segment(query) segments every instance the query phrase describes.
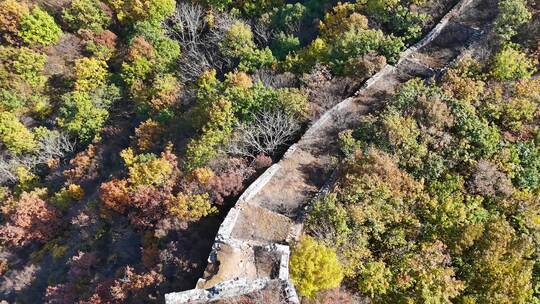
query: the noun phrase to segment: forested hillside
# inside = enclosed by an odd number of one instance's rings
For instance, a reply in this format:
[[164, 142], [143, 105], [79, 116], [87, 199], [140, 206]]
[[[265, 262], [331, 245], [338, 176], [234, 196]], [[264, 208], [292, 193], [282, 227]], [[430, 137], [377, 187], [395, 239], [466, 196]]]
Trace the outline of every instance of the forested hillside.
[[[447, 0], [361, 0], [356, 2], [259, 0], [0, 0], [0, 299], [12, 303], [162, 303], [165, 293], [193, 288], [203, 271], [219, 224], [244, 188], [282, 155], [321, 114], [355, 92], [367, 79], [389, 63], [396, 64], [399, 54], [426, 34], [457, 1]], [[338, 180], [331, 193], [314, 204], [306, 221], [307, 235], [296, 248], [291, 264], [293, 280], [306, 301], [324, 301], [327, 290], [341, 284], [344, 297], [369, 297], [377, 303], [535, 303], [540, 296], [538, 247], [540, 173], [540, 139], [538, 131], [539, 79], [534, 76], [538, 68], [539, 4], [522, 0], [500, 0], [494, 29], [495, 45], [483, 59], [465, 58], [438, 79], [410, 81], [380, 110], [363, 120], [359, 128], [340, 135], [343, 151]]]
[[329, 193], [312, 203], [306, 222], [307, 233], [296, 246], [291, 261], [291, 274], [299, 293], [317, 303], [354, 303], [361, 300], [378, 303], [540, 303], [540, 135], [539, 131], [540, 79], [537, 74], [540, 51], [540, 18], [538, 5], [524, 1], [504, 0], [498, 2], [498, 10], [492, 32], [476, 51], [463, 56], [448, 69], [433, 78], [411, 80], [402, 85], [381, 107], [359, 120], [358, 127], [339, 134], [343, 157], [337, 170], [337, 178]]
[[93, 0], [0, 1], [0, 193], [0, 298], [21, 303], [82, 303], [161, 302], [165, 292], [192, 288], [205, 266], [205, 262], [220, 219], [248, 183], [275, 160], [299, 136], [310, 121], [347, 96], [387, 62], [394, 62], [399, 52], [422, 35], [453, 3], [391, 2], [340, 3], [312, 0], [306, 2], [256, 1]]

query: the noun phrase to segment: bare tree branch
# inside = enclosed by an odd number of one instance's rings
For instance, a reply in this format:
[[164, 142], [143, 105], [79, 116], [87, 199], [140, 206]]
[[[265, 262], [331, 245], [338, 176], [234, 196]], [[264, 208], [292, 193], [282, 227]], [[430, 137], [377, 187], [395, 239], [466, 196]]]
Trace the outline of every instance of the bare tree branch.
[[236, 20], [235, 18], [223, 13], [219, 13], [214, 16], [214, 21], [210, 27], [205, 18], [205, 11], [203, 7], [199, 5], [182, 2], [177, 5], [175, 13], [171, 16], [165, 24], [167, 31], [171, 37], [179, 41], [183, 51], [178, 63], [178, 75], [184, 81], [192, 81], [198, 78], [204, 70], [215, 69], [219, 71], [224, 69], [231, 65], [231, 61], [220, 54], [219, 46], [227, 30], [233, 25]]
[[235, 133], [226, 148], [226, 152], [230, 154], [253, 158], [260, 154], [271, 155], [280, 147], [287, 143], [300, 128], [299, 124], [292, 116], [288, 115], [282, 111], [277, 111], [267, 110], [257, 114], [251, 122], [238, 125]]
[[181, 1], [177, 6], [174, 13], [165, 24], [166, 29], [171, 36], [180, 42], [181, 46], [188, 49], [194, 47], [198, 47], [203, 43], [202, 39], [206, 26], [204, 19], [205, 14], [203, 8], [199, 5], [195, 5]]
[[16, 173], [17, 169], [21, 167], [31, 171], [33, 169], [38, 165], [42, 164], [46, 164], [49, 160], [63, 158], [68, 153], [70, 153], [74, 150], [75, 144], [65, 133], [53, 131], [40, 138], [37, 149], [32, 154], [18, 155], [3, 154], [0, 158], [0, 185], [10, 182], [16, 182], [18, 178]]

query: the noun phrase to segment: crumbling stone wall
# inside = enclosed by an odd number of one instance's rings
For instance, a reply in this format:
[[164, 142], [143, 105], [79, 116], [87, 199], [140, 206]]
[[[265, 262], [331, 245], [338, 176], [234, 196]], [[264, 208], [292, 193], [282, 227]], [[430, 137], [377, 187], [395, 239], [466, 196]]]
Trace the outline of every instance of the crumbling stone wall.
[[[221, 224], [208, 260], [207, 270], [194, 289], [186, 291], [167, 294], [165, 298], [167, 304], [188, 303], [206, 303], [212, 300], [222, 299], [249, 293], [266, 288], [270, 282], [280, 281], [288, 303], [299, 303], [299, 299], [289, 277], [289, 244], [297, 240], [301, 233], [303, 217], [306, 205], [311, 199], [328, 191], [334, 172], [334, 159], [339, 153], [335, 134], [350, 127], [356, 122], [358, 117], [368, 112], [371, 104], [384, 101], [384, 93], [390, 94], [402, 83], [414, 77], [424, 77], [435, 74], [435, 68], [431, 66], [429, 46], [451, 25], [457, 24], [456, 19], [474, 3], [484, 0], [460, 0], [422, 40], [402, 53], [396, 66], [388, 65], [368, 80], [353, 97], [345, 99], [322, 115], [306, 132], [298, 142], [290, 147], [280, 162], [271, 166], [254, 182], [247, 188]], [[482, 29], [475, 28], [460, 19], [459, 25], [468, 28], [466, 40], [471, 40], [474, 33], [482, 33]], [[462, 52], [463, 45], [455, 45], [449, 44], [441, 46], [451, 51], [457, 49]], [[455, 58], [438, 59], [440, 64], [446, 66], [454, 60]]]

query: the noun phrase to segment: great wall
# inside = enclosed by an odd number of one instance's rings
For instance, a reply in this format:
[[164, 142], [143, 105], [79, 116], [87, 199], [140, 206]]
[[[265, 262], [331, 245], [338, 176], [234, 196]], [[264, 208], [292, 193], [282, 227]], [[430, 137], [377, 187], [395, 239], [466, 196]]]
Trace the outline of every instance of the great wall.
[[399, 85], [415, 77], [428, 78], [437, 74], [465, 53], [479, 50], [481, 45], [489, 42], [490, 28], [495, 15], [492, 9], [496, 4], [491, 0], [460, 0], [422, 40], [402, 53], [397, 64], [386, 66], [366, 82], [354, 96], [344, 100], [322, 115], [306, 132], [297, 143], [290, 147], [281, 160], [269, 168], [254, 182], [245, 191], [223, 221], [216, 236], [205, 273], [199, 280], [195, 289], [166, 294], [165, 299], [166, 304], [193, 303], [204, 303], [250, 293], [266, 288], [271, 283], [278, 283], [286, 295], [283, 303], [301, 303], [289, 276], [289, 245], [300, 237], [305, 208], [313, 198], [324, 193], [330, 186], [339, 151], [337, 140], [339, 132], [353, 127], [359, 116], [364, 115], [388, 98]]

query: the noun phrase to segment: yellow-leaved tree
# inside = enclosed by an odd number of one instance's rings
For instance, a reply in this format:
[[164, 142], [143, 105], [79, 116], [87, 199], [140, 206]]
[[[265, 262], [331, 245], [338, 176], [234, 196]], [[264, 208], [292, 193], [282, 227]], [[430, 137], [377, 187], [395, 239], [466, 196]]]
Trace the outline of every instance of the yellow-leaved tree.
[[334, 288], [339, 286], [343, 277], [342, 265], [340, 263], [334, 250], [330, 248], [310, 237], [304, 236], [294, 248], [290, 261], [290, 274], [295, 285], [300, 294], [307, 297], [312, 297], [317, 292], [326, 289]]

